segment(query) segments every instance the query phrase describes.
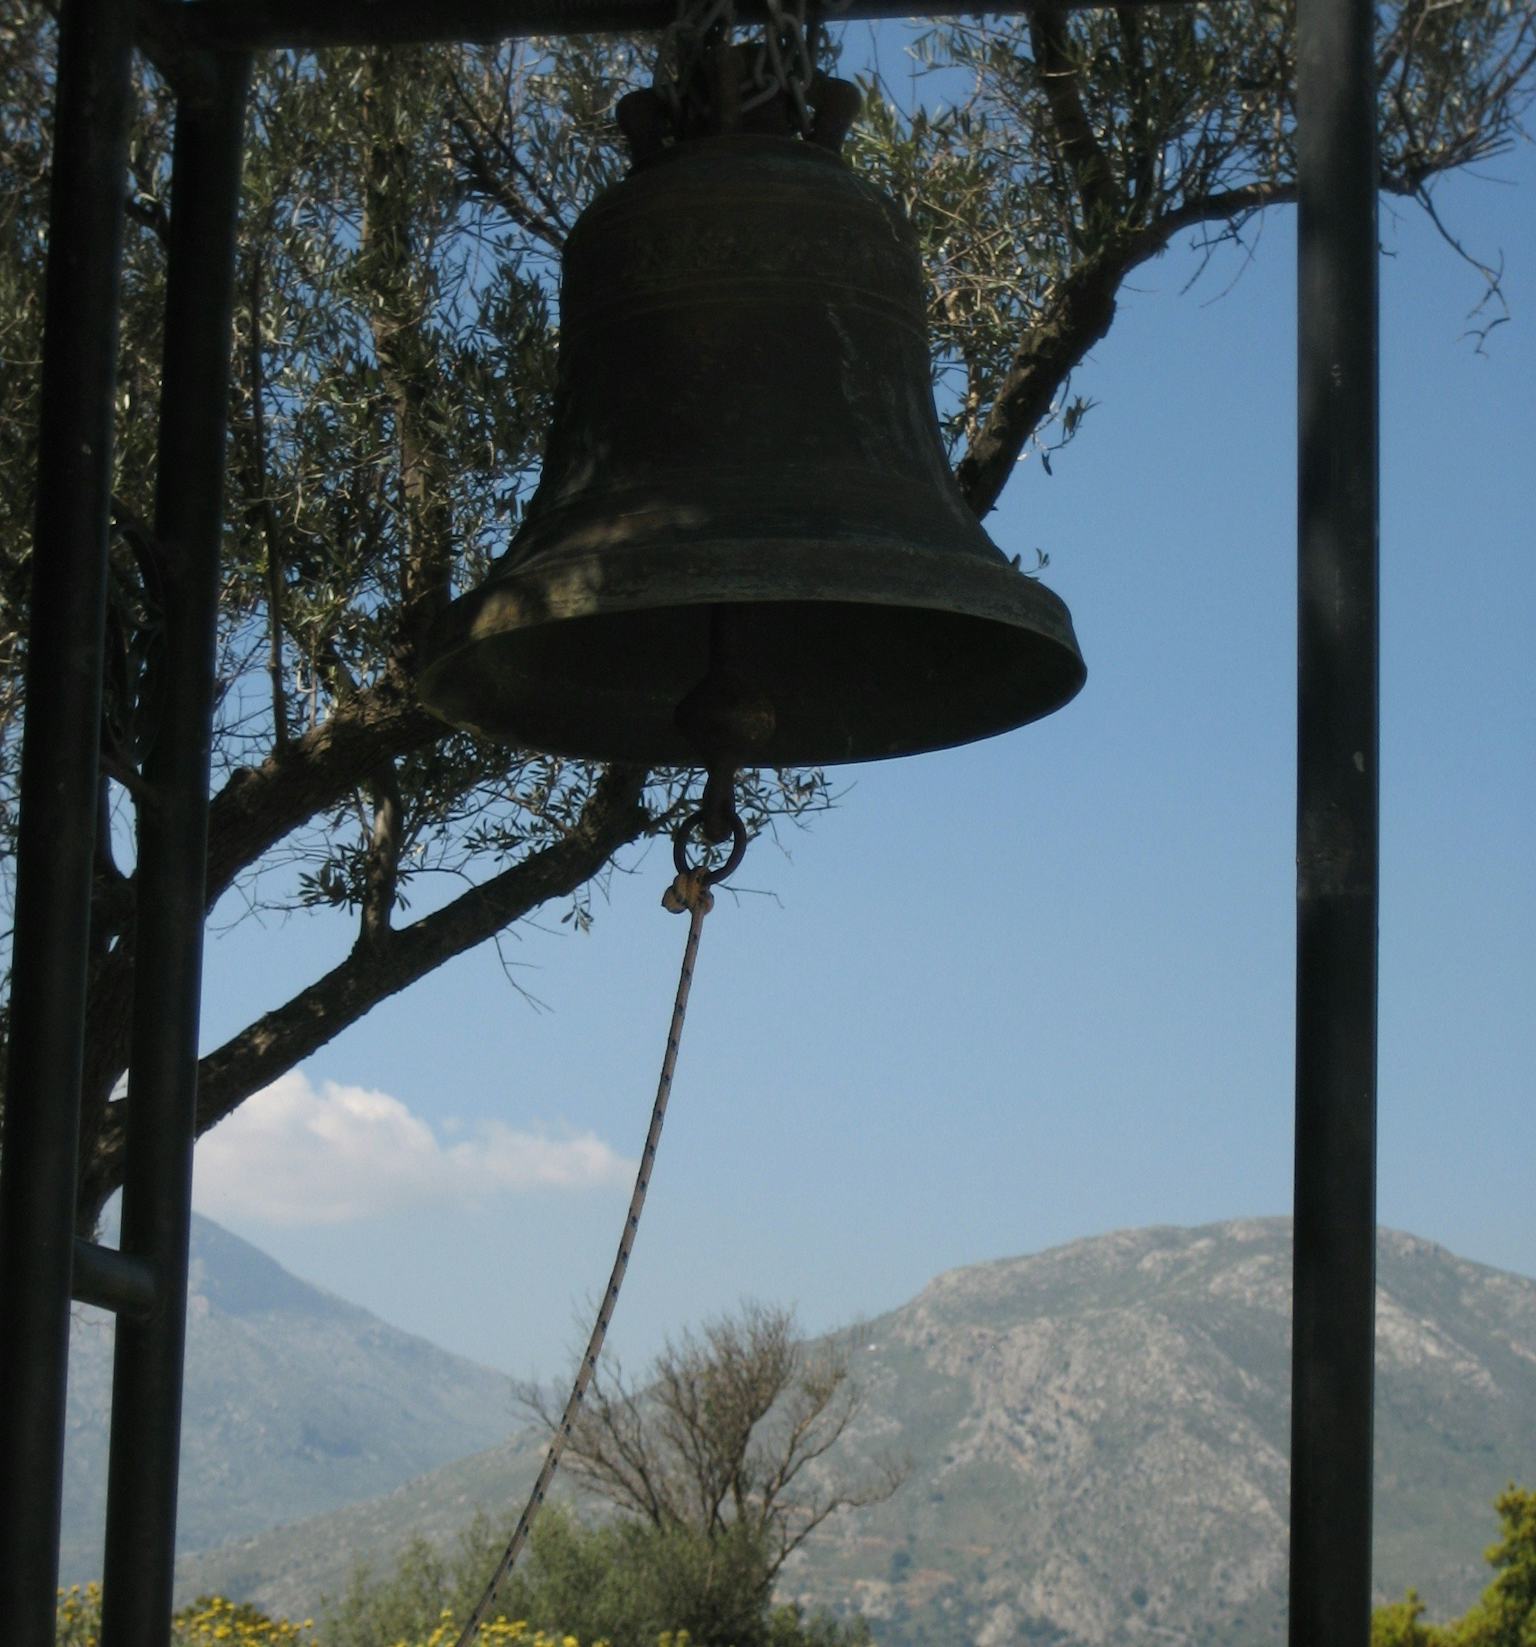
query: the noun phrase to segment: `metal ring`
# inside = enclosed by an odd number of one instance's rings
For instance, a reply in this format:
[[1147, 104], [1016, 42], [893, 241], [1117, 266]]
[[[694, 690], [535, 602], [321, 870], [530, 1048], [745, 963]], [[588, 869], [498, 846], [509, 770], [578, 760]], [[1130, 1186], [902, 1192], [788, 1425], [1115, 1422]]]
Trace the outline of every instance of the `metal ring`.
[[[739, 814], [731, 811], [732, 847], [729, 855], [722, 866], [714, 870], [700, 871], [705, 887], [713, 886], [730, 876], [741, 864], [748, 841], [747, 829]], [[679, 827], [673, 837], [675, 867], [679, 874], [695, 873], [695, 867], [688, 863], [686, 855], [686, 841], [690, 833], [704, 821], [704, 813], [700, 810], [687, 818]]]

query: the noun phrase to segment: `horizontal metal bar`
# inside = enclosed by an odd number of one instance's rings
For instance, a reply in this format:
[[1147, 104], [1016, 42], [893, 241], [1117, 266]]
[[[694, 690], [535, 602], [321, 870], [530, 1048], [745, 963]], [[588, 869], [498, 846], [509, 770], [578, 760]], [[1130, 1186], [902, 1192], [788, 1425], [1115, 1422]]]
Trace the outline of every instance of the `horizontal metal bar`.
[[219, 79], [217, 54], [194, 44], [187, 14], [192, 8], [178, 0], [138, 0], [134, 8], [134, 45], [183, 102], [205, 107], [216, 98]]
[[[456, 41], [484, 44], [512, 38], [642, 32], [665, 28], [677, 16], [677, 0], [440, 0], [425, 6], [418, 0], [153, 0], [139, 8], [160, 34], [179, 34], [189, 45], [221, 50], [249, 50], [357, 45], [400, 45]], [[828, 14], [833, 21], [1022, 14], [1034, 9], [1030, 0], [1011, 0], [981, 8], [975, 0], [853, 0]], [[1192, 4], [1195, 0], [1056, 0], [1068, 9], [1090, 9], [1115, 3], [1147, 7]], [[768, 16], [764, 0], [737, 0], [741, 21], [760, 21]]]
[[75, 1300], [137, 1320], [147, 1320], [153, 1316], [159, 1304], [161, 1290], [156, 1270], [147, 1260], [77, 1237], [74, 1242], [72, 1295]]

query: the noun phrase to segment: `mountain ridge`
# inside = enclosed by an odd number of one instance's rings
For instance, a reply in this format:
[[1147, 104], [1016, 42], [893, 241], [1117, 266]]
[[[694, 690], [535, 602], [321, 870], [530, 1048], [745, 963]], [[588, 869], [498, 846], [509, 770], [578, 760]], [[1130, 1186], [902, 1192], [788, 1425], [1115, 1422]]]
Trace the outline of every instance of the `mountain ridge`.
[[[371, 1496], [498, 1440], [514, 1422], [510, 1379], [391, 1326], [364, 1309], [292, 1275], [264, 1253], [206, 1218], [194, 1215], [189, 1272], [188, 1325], [178, 1543], [183, 1551], [205, 1548]], [[112, 1320], [105, 1312], [79, 1307], [73, 1319], [60, 1571], [64, 1584], [98, 1576], [103, 1532], [108, 1416], [112, 1374]]]
[[[895, 1498], [832, 1523], [786, 1566], [781, 1593], [810, 1605], [864, 1611], [888, 1647], [974, 1639], [979, 1647], [1015, 1642], [1094, 1647], [1115, 1640], [1253, 1647], [1283, 1640], [1288, 1404], [1289, 1219], [1122, 1231], [939, 1274], [908, 1303], [862, 1325], [852, 1359], [867, 1399], [843, 1442], [843, 1469], [903, 1450], [914, 1462], [909, 1483]], [[1377, 1575], [1384, 1597], [1416, 1583], [1436, 1614], [1460, 1611], [1487, 1580], [1480, 1554], [1493, 1529], [1491, 1499], [1510, 1477], [1536, 1479], [1536, 1282], [1470, 1262], [1416, 1236], [1382, 1230], [1378, 1256]], [[479, 1508], [506, 1518], [538, 1466], [538, 1439], [526, 1434], [320, 1520], [254, 1536], [182, 1564], [184, 1586], [243, 1594], [283, 1611], [312, 1612], [322, 1592], [338, 1593], [359, 1556], [380, 1560], [415, 1533], [444, 1541]]]

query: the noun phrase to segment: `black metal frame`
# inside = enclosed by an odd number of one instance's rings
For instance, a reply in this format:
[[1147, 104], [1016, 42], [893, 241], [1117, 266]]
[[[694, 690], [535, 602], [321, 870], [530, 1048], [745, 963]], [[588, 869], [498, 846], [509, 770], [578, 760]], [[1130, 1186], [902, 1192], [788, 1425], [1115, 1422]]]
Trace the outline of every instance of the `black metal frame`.
[[[102, 1647], [145, 1647], [168, 1640], [173, 1565], [203, 917], [211, 704], [236, 220], [248, 54], [262, 48], [642, 30], [670, 20], [668, 0], [172, 0], [65, 0], [61, 19], [40, 448], [0, 1223], [0, 1634], [7, 1647], [52, 1647], [71, 1297], [117, 1311]], [[1298, 0], [1299, 338], [1298, 870], [1295, 1219], [1290, 1626], [1291, 1647], [1363, 1647], [1369, 1638], [1374, 1277], [1378, 730], [1376, 165], [1371, 0]], [[121, 260], [130, 52], [149, 53], [178, 93], [155, 537], [183, 572], [167, 614], [167, 711], [144, 772], [126, 1170], [120, 1252], [73, 1237], [103, 661], [118, 285]], [[850, 0], [843, 17], [936, 16], [974, 10], [974, 0]]]

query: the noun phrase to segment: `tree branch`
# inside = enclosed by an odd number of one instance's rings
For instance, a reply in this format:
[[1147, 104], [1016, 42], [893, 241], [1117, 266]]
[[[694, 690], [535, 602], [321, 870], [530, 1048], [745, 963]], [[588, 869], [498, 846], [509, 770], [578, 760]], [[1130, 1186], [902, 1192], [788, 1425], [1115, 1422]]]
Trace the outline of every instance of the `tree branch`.
[[[613, 767], [598, 782], [576, 828], [565, 838], [378, 943], [357, 945], [342, 963], [200, 1061], [196, 1130], [199, 1135], [229, 1114], [245, 1099], [323, 1045], [384, 1000], [551, 899], [569, 895], [596, 874], [618, 848], [644, 834], [651, 821], [639, 802], [647, 775], [636, 767]], [[92, 1219], [122, 1178], [123, 1120], [114, 1107], [109, 1109], [82, 1181], [81, 1215]]]
[[1057, 131], [1060, 152], [1070, 170], [1087, 224], [1108, 228], [1120, 211], [1120, 197], [1112, 169], [1095, 136], [1080, 97], [1078, 82], [1080, 67], [1074, 56], [1066, 16], [1058, 5], [1040, 4], [1028, 18], [1031, 46], [1040, 84]]
[[[665, 1470], [648, 1445], [641, 1403], [616, 1364], [610, 1379], [599, 1372], [591, 1384], [586, 1402], [575, 1419], [565, 1464], [567, 1474], [615, 1504], [628, 1509], [659, 1530], [679, 1523], [683, 1520], [669, 1494]], [[553, 1433], [561, 1420], [563, 1408], [553, 1406], [536, 1384], [521, 1388], [518, 1398], [544, 1428]]]
[[[481, 118], [474, 100], [456, 72], [449, 71], [459, 110], [451, 121], [451, 150], [472, 193], [497, 206], [510, 220], [557, 253], [563, 248], [566, 230], [515, 148]], [[543, 209], [535, 208], [513, 184], [509, 173], [518, 176]], [[494, 146], [502, 165], [495, 164], [488, 145]]]
[[861, 1487], [851, 1487], [835, 1491], [819, 1502], [805, 1509], [804, 1518], [793, 1529], [787, 1522], [781, 1525], [778, 1558], [771, 1569], [774, 1577], [787, 1559], [829, 1517], [842, 1508], [859, 1508], [882, 1502], [893, 1495], [904, 1482], [909, 1472], [907, 1465], [888, 1463], [880, 1467], [877, 1478]]
[[366, 867], [366, 885], [361, 911], [359, 942], [373, 947], [390, 938], [403, 836], [403, 806], [397, 771], [393, 761], [384, 764], [368, 787], [374, 810]]
[[396, 131], [394, 118], [400, 91], [396, 77], [411, 70], [377, 50], [368, 54], [363, 105], [366, 124], [360, 249], [369, 269], [368, 316], [380, 376], [392, 409], [397, 468], [407, 549], [402, 559], [393, 665], [408, 674], [414, 649], [428, 625], [450, 598], [452, 563], [452, 491], [433, 432], [436, 373], [427, 335], [425, 297], [431, 282], [412, 264], [418, 237], [411, 216], [413, 198], [412, 155]]
[[121, 936], [132, 924], [135, 906], [134, 882], [118, 865], [112, 848], [112, 824], [107, 777], [103, 775], [98, 784], [97, 830], [96, 834], [91, 901], [90, 933], [93, 963], [99, 965], [113, 939]]
[[1145, 58], [1142, 19], [1134, 9], [1120, 7], [1116, 13], [1128, 86], [1130, 90], [1128, 116], [1126, 124], [1125, 168], [1127, 216], [1144, 221], [1155, 211], [1161, 146], [1157, 139], [1156, 126], [1148, 111], [1149, 67]]
[[207, 901], [210, 909], [241, 873], [282, 838], [346, 794], [366, 784], [384, 761], [393, 761], [448, 735], [444, 724], [422, 707], [411, 691], [388, 679], [363, 691], [281, 752], [274, 751], [260, 766], [237, 769], [214, 799], [210, 811]]
[[[1115, 316], [1118, 289], [1133, 269], [1162, 253], [1179, 233], [1209, 223], [1235, 223], [1259, 211], [1295, 202], [1297, 191], [1293, 180], [1258, 181], [1216, 193], [1191, 197], [1144, 226], [1111, 236], [1096, 254], [1076, 264], [1050, 295], [1041, 318], [1027, 332], [1000, 384], [986, 418], [956, 470], [962, 493], [979, 517], [993, 509], [1029, 437], [1049, 413], [1061, 386], [1094, 346], [1106, 336]], [[1459, 163], [1449, 156], [1402, 174], [1384, 167], [1378, 185], [1384, 193], [1424, 200], [1424, 178]]]
[[1076, 266], [1056, 288], [1042, 318], [1028, 330], [998, 388], [989, 411], [956, 470], [961, 491], [977, 516], [985, 516], [995, 505], [1029, 437], [1048, 414], [1060, 387], [1089, 350], [1106, 335], [1115, 315], [1117, 291], [1131, 265], [1121, 253]]
[[1106, 336], [1115, 317], [1118, 289], [1132, 269], [1162, 252], [1177, 233], [1205, 222], [1231, 221], [1271, 205], [1295, 199], [1295, 185], [1263, 183], [1200, 198], [1165, 213], [1143, 228], [1113, 236], [1096, 255], [1077, 264], [1051, 293], [1041, 317], [1027, 332], [1000, 384], [986, 418], [956, 470], [963, 495], [979, 517], [988, 513], [995, 505], [1029, 437], [1048, 414], [1062, 385], [1092, 347]]
[[274, 749], [282, 753], [289, 741], [283, 657], [283, 557], [280, 530], [269, 488], [265, 431], [261, 293], [262, 251], [260, 245], [252, 259], [250, 302], [251, 325], [249, 375], [255, 502], [264, 541], [268, 615], [268, 670], [272, 709]]

